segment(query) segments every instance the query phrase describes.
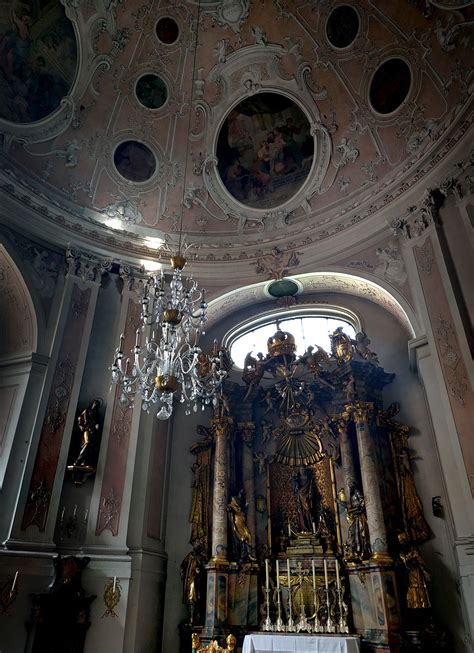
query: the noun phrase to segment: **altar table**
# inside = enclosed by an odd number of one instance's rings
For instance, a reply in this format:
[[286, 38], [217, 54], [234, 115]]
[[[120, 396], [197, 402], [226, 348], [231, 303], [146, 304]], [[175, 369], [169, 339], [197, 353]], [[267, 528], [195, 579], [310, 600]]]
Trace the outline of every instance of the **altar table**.
[[264, 653], [268, 652], [289, 653], [359, 653], [359, 638], [354, 636], [344, 636], [302, 635], [269, 633], [267, 634], [260, 633], [246, 635], [243, 645], [242, 653]]

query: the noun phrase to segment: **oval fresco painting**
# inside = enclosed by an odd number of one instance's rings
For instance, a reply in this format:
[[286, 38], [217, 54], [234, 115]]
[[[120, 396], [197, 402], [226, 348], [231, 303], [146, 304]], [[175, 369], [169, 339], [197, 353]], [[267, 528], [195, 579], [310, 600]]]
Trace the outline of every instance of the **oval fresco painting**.
[[28, 123], [37, 121], [49, 115], [59, 107], [61, 99], [67, 95], [74, 79], [77, 59], [76, 41], [72, 24], [66, 16], [60, 0], [37, 0], [28, 2], [18, 1], [8, 3], [8, 10], [0, 12], [0, 117], [16, 123]]
[[230, 112], [220, 131], [217, 144], [218, 171], [223, 183], [230, 194], [241, 203], [253, 208], [266, 209], [276, 207], [284, 203], [294, 195], [306, 180], [313, 161], [314, 143], [310, 131], [310, 123], [301, 109], [292, 101], [286, 97], [275, 93], [260, 93], [242, 101]]

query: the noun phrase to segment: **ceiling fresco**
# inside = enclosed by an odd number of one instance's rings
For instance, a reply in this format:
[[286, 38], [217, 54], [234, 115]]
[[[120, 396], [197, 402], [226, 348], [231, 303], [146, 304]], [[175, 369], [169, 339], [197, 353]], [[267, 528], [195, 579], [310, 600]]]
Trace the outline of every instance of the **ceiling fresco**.
[[231, 260], [243, 256], [256, 256], [263, 244], [299, 251], [379, 216], [384, 225], [390, 205], [418, 183], [423, 191], [423, 178], [462, 141], [471, 125], [473, 7], [465, 2], [326, 0], [317, 3], [300, 0], [227, 0], [223, 2], [197, 2], [37, 0], [2, 4], [0, 28], [0, 131], [2, 135], [1, 185], [4, 191], [20, 186], [32, 211], [59, 230], [58, 240], [66, 241], [68, 231], [105, 250], [124, 248], [150, 256], [150, 242], [175, 241], [181, 218], [188, 242], [195, 244], [197, 261]]

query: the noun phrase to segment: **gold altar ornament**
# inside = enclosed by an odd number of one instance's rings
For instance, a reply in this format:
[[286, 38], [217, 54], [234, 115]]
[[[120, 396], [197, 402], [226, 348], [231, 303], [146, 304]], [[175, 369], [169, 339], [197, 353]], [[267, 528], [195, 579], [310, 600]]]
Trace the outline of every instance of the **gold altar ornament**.
[[220, 647], [218, 644], [217, 640], [211, 641], [209, 645], [203, 648], [199, 648], [201, 643], [200, 636], [196, 633], [192, 633], [191, 638], [192, 645], [192, 649], [193, 653], [222, 653], [231, 652], [235, 649], [237, 642], [236, 638], [233, 634], [229, 634], [226, 639], [226, 648]]
[[115, 575], [114, 577], [109, 579], [105, 586], [103, 596], [104, 602], [107, 608], [102, 617], [116, 617], [118, 616], [115, 610], [116, 607], [120, 601], [121, 595], [121, 585], [119, 581]]

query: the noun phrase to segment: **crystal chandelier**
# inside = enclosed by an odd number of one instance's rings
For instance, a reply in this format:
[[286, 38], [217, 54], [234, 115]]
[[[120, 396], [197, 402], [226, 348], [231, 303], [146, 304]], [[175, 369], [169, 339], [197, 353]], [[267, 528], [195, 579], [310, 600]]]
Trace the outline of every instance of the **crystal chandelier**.
[[[137, 330], [135, 345], [131, 352], [132, 358], [126, 358], [124, 366], [123, 334], [117, 349], [112, 367], [112, 382], [119, 385], [122, 390], [122, 400], [129, 405], [133, 403], [136, 396], [141, 396], [143, 409], [149, 412], [151, 404], [158, 403], [157, 418], [165, 420], [172, 416], [174, 396], [186, 405], [186, 412], [215, 403], [218, 389], [227, 374], [230, 362], [225, 349], [219, 347], [215, 340], [212, 352], [206, 355], [198, 345], [200, 336], [204, 334], [207, 306], [204, 293], [192, 276], [185, 276], [182, 272], [187, 260], [182, 254], [182, 208], [181, 213], [177, 253], [170, 257], [172, 276], [168, 284], [162, 269], [159, 274], [151, 275], [145, 284], [142, 299], [142, 326]], [[192, 77], [192, 90], [194, 85], [198, 31], [197, 27]], [[183, 206], [184, 200], [189, 138], [185, 156], [183, 187]], [[191, 92], [188, 129], [189, 134], [191, 110], [193, 105]], [[197, 26], [199, 22], [200, 3], [198, 3]]]

